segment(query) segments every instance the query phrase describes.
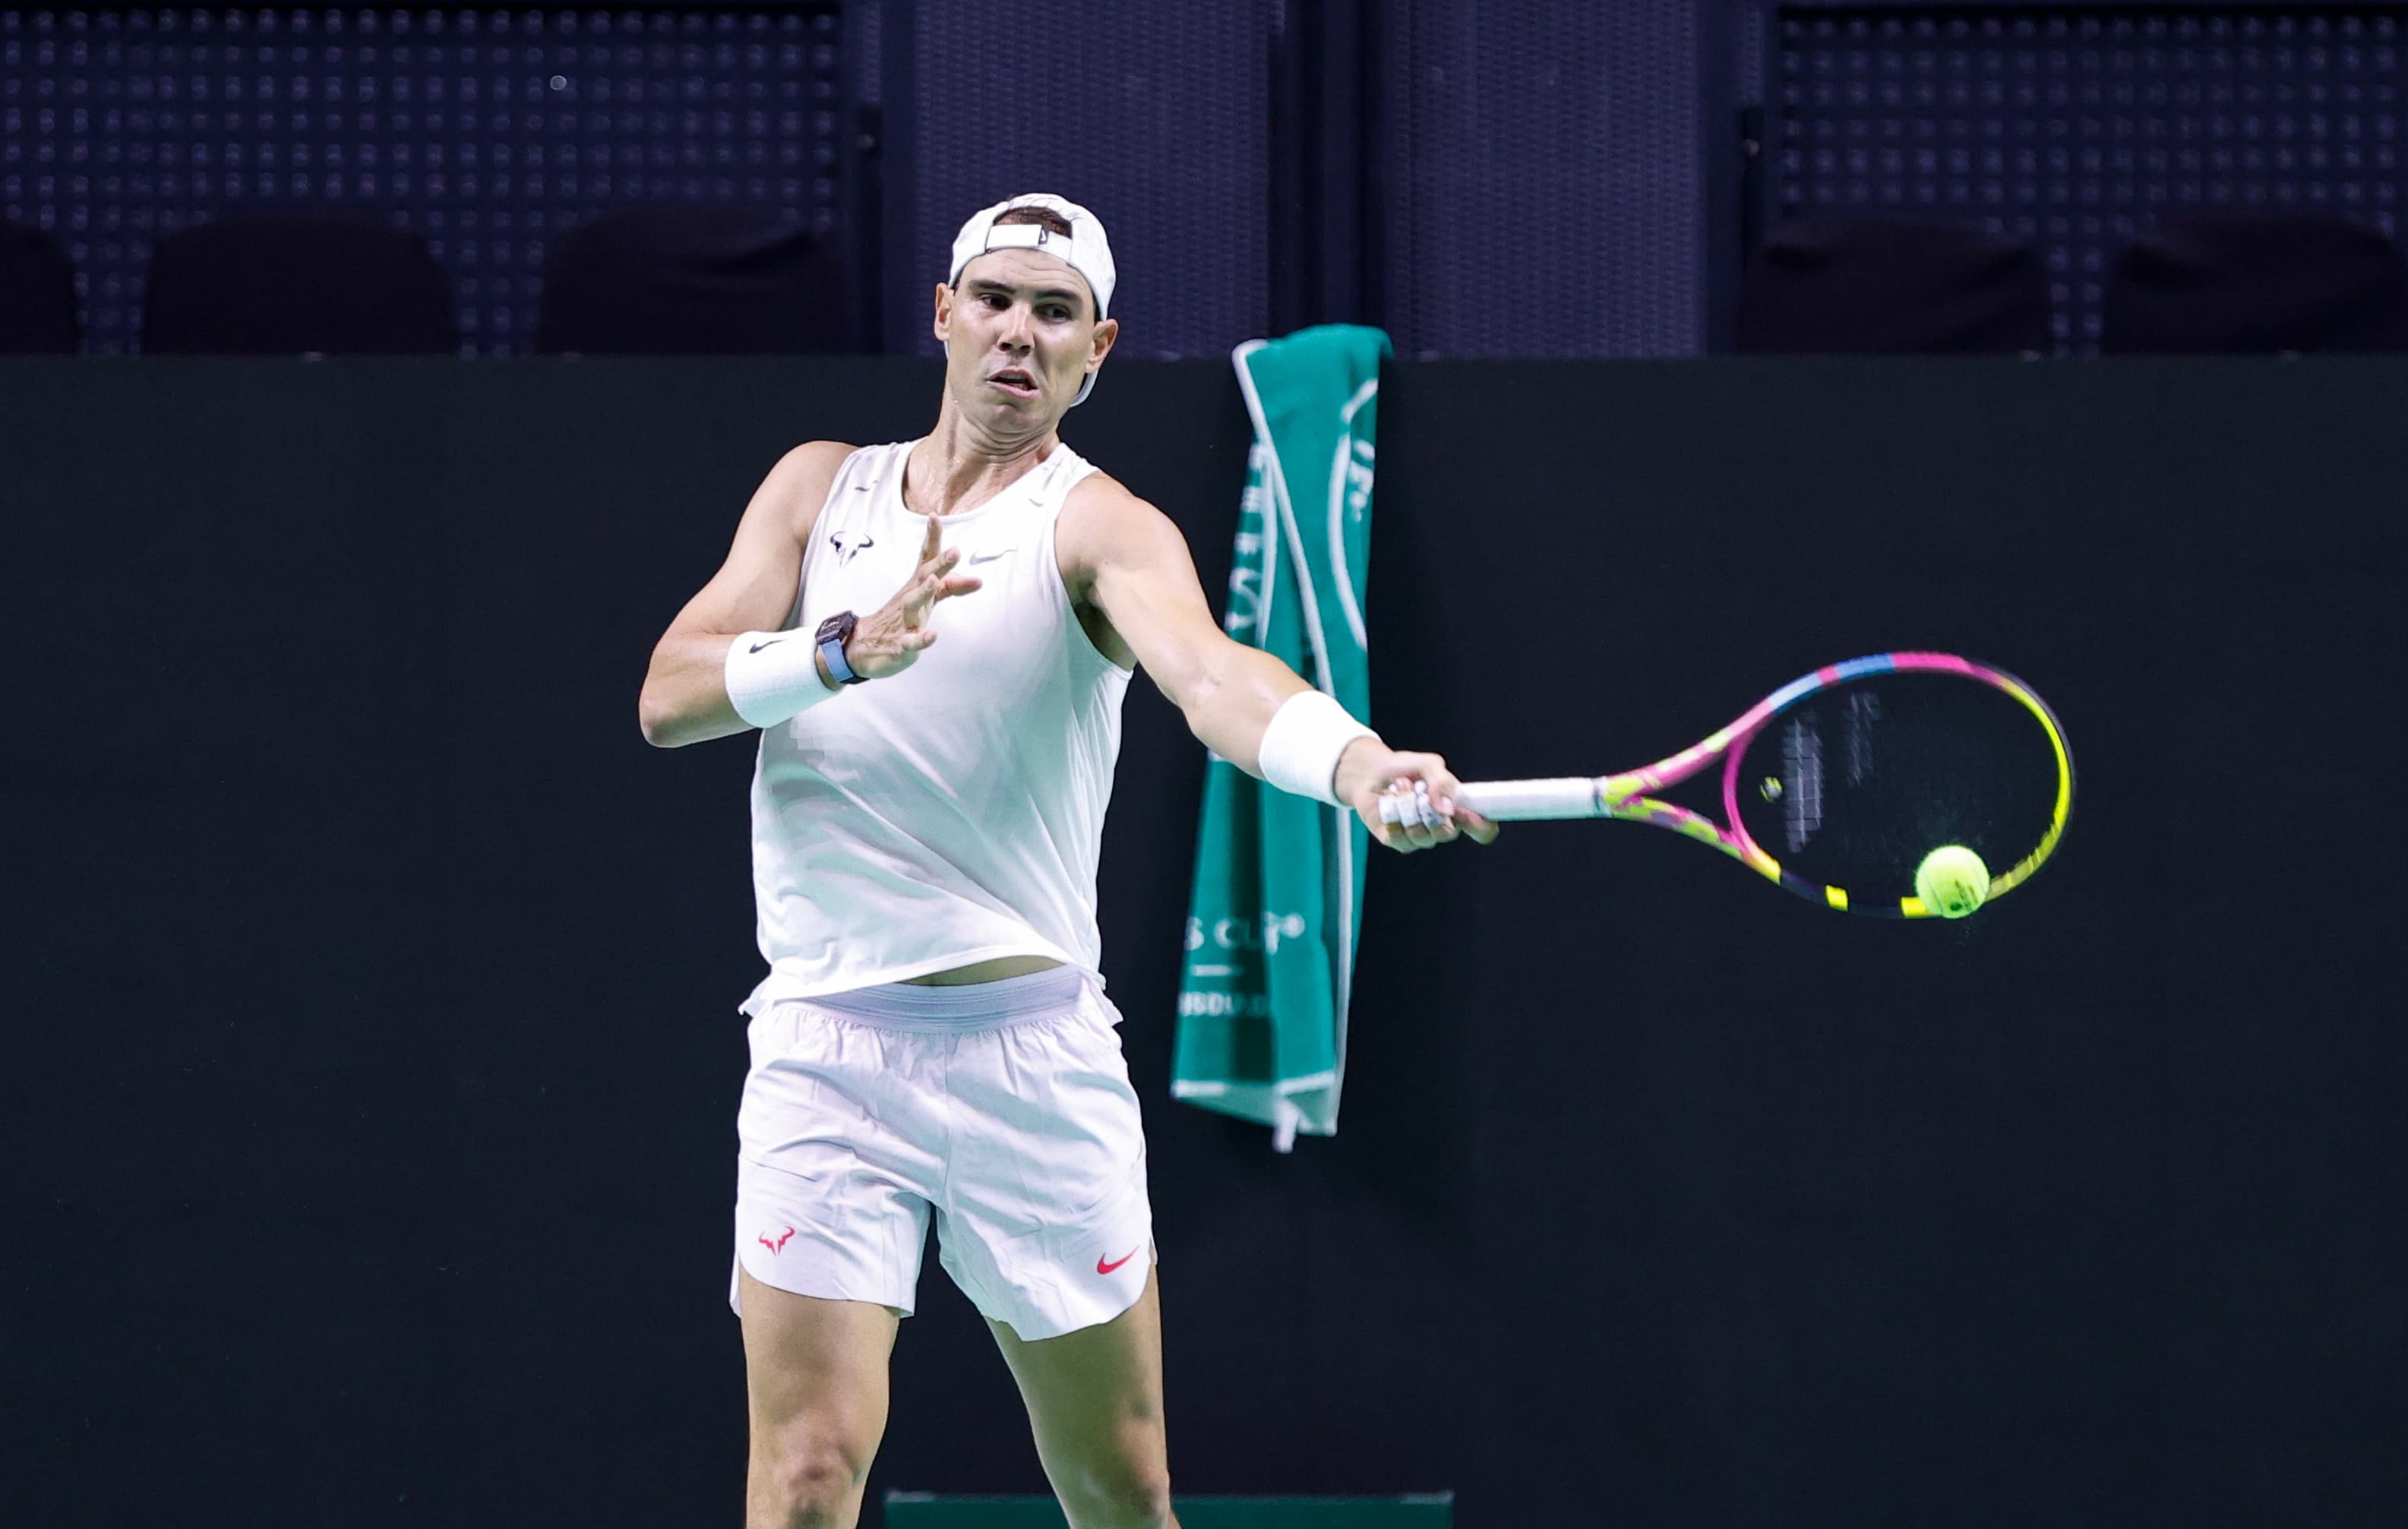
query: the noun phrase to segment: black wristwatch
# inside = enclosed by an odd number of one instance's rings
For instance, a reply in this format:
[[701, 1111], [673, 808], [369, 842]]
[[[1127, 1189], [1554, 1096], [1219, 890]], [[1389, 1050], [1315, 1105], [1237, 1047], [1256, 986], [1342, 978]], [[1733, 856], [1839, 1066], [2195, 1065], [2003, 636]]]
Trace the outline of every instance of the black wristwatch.
[[827, 618], [816, 628], [815, 642], [819, 655], [830, 675], [841, 684], [857, 684], [865, 681], [867, 677], [855, 673], [846, 663], [844, 650], [857, 625], [857, 619], [853, 612], [846, 611]]

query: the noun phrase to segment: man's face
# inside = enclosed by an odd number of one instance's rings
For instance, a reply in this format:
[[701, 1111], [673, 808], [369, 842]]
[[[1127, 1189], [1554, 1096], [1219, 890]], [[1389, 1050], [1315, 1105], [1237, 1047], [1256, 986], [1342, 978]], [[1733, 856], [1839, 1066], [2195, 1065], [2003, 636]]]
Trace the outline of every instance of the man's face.
[[1034, 250], [1012, 249], [983, 253], [966, 265], [957, 287], [938, 286], [934, 332], [948, 349], [948, 392], [972, 418], [1051, 423], [1070, 407], [1093, 360], [1100, 364], [1118, 332], [1115, 321], [1096, 322], [1092, 294], [1083, 278], [1064, 260]]

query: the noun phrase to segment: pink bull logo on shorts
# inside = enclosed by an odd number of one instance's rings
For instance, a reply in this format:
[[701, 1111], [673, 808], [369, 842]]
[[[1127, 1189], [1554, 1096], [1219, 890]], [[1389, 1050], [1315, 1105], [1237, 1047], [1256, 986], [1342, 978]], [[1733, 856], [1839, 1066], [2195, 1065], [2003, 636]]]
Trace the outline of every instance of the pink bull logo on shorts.
[[794, 1234], [795, 1228], [789, 1225], [774, 1237], [765, 1233], [756, 1239], [775, 1256], [781, 1252], [783, 1247]]

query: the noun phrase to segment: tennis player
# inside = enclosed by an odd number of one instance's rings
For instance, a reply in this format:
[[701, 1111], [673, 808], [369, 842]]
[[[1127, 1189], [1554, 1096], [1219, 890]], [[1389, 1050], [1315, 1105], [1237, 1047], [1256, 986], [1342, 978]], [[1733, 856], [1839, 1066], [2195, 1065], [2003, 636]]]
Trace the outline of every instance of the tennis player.
[[[666, 748], [760, 729], [751, 811], [758, 937], [770, 972], [744, 1004], [752, 1057], [741, 1101], [731, 1303], [742, 1319], [751, 1429], [746, 1522], [752, 1529], [853, 1524], [888, 1407], [888, 1361], [934, 1217], [945, 1269], [988, 1320], [1026, 1403], [1042, 1464], [1074, 1529], [1172, 1525], [1163, 1410], [1158, 1294], [1140, 1122], [1099, 972], [1095, 874], [1128, 676], [1142, 664], [1208, 748], [1283, 789], [1354, 809], [1383, 845], [1408, 851], [1496, 829], [1450, 803], [1458, 783], [1437, 754], [1398, 752], [1276, 660], [1228, 638], [1212, 617], [1182, 536], [1165, 516], [1062, 444], [1059, 421], [1089, 393], [1115, 339], [1113, 259], [1096, 216], [1058, 196], [1024, 195], [981, 211], [963, 226], [934, 297], [934, 333], [947, 351], [945, 391], [931, 435], [868, 449], [815, 441], [785, 455], [750, 501], [724, 564], [672, 622], [653, 653], [638, 707], [645, 737]], [[1419, 789], [1435, 809], [1383, 825], [1380, 797]]]

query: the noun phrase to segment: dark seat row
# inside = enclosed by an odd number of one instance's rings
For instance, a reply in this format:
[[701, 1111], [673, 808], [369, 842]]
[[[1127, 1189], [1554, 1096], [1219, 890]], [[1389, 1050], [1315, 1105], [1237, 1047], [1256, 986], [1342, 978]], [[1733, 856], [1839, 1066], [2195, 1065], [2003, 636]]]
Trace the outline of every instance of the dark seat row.
[[[843, 264], [825, 242], [770, 209], [664, 207], [613, 213], [561, 234], [548, 250], [534, 350], [553, 353], [823, 353], [853, 350], [859, 342]], [[456, 353], [462, 341], [447, 276], [423, 236], [391, 223], [363, 217], [240, 215], [181, 228], [156, 240], [147, 270], [139, 349], [154, 354]], [[58, 243], [43, 231], [0, 221], [0, 353], [74, 354], [79, 344], [73, 267]]]
[[[534, 350], [550, 353], [838, 353], [860, 348], [842, 264], [825, 243], [767, 209], [652, 207], [612, 214], [562, 234], [548, 252]], [[456, 353], [461, 343], [446, 275], [422, 236], [389, 223], [358, 218], [238, 216], [180, 229], [157, 240], [147, 275], [140, 346], [147, 353]], [[1745, 353], [2046, 353], [2057, 348], [2050, 275], [2030, 245], [1962, 225], [1927, 221], [1796, 220], [1781, 224], [1749, 265], [1739, 305], [1734, 348]], [[2408, 351], [2408, 262], [2383, 233], [2339, 219], [2216, 214], [2170, 221], [2120, 249], [2104, 285], [2100, 350], [2116, 353]], [[0, 353], [74, 353], [79, 342], [73, 271], [63, 250], [42, 231], [0, 221]]]
[[[2174, 219], [2128, 241], [2115, 252], [2100, 295], [2099, 348], [2106, 354], [2408, 351], [2408, 261], [2381, 231], [2338, 218], [2218, 213]], [[1734, 348], [1750, 353], [2048, 353], [2057, 348], [2050, 275], [2032, 246], [1967, 226], [1944, 222], [1838, 219], [1785, 221], [1773, 231], [1742, 279]]]

